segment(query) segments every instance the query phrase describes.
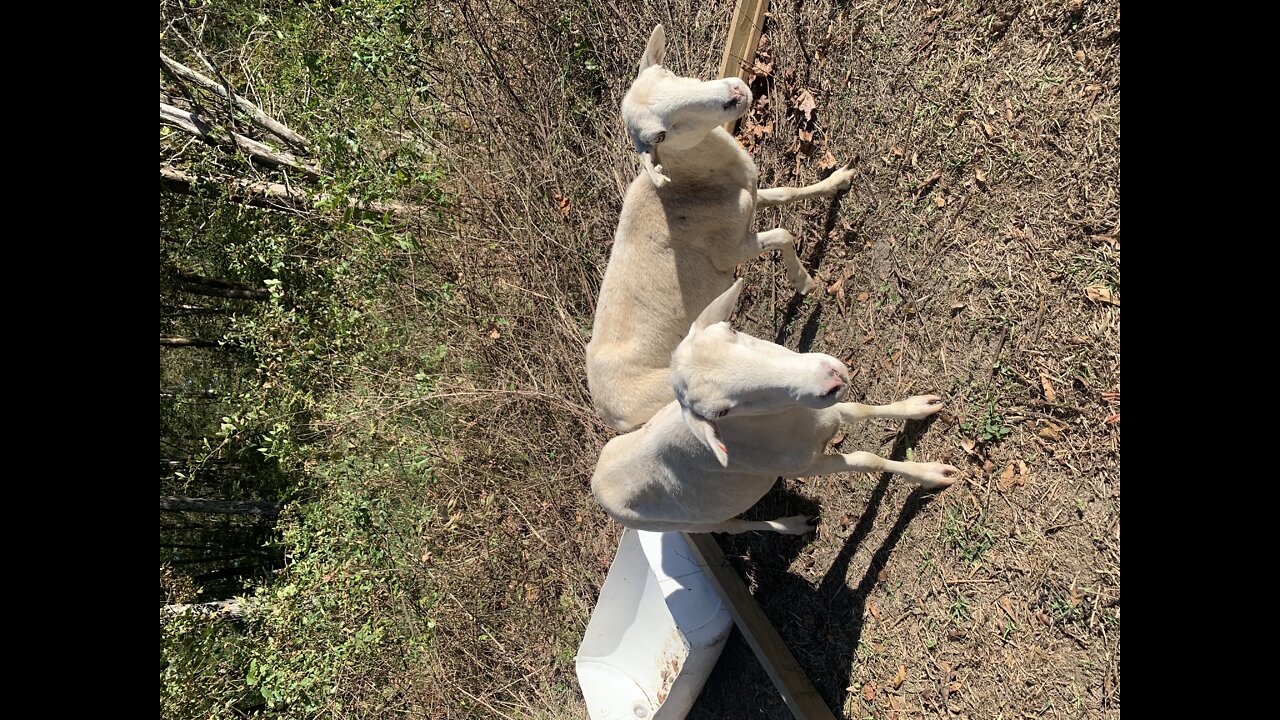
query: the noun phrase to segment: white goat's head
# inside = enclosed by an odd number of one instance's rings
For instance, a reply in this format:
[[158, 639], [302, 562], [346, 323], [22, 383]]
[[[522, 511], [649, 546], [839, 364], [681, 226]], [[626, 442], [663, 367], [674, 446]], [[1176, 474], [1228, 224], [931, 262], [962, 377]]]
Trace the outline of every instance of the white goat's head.
[[797, 353], [782, 346], [734, 331], [727, 321], [737, 301], [743, 281], [740, 279], [701, 313], [671, 356], [672, 386], [686, 422], [695, 435], [714, 452], [721, 465], [727, 467], [728, 457], [717, 422], [721, 417], [772, 414], [798, 407], [821, 409], [833, 406], [848, 383], [848, 369], [840, 360], [822, 353]]
[[662, 65], [665, 54], [665, 35], [662, 25], [656, 25], [639, 64], [639, 74], [622, 101], [622, 114], [627, 129], [645, 169], [656, 186], [661, 187], [671, 180], [660, 166], [659, 147], [677, 151], [690, 148], [701, 142], [715, 127], [739, 118], [751, 108], [752, 94], [747, 84], [737, 77], [703, 82], [696, 79], [677, 76]]

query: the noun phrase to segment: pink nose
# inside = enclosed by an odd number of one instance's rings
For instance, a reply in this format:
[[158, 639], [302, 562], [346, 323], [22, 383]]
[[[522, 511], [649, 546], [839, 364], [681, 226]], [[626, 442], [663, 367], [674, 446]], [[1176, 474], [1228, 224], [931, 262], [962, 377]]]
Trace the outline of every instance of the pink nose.
[[844, 389], [849, 382], [847, 369], [842, 364], [822, 363], [827, 374], [823, 386], [822, 397], [834, 396]]
[[837, 378], [843, 383], [848, 383], [849, 381], [847, 368], [844, 364], [837, 361], [836, 363], [824, 362], [824, 366], [830, 376]]

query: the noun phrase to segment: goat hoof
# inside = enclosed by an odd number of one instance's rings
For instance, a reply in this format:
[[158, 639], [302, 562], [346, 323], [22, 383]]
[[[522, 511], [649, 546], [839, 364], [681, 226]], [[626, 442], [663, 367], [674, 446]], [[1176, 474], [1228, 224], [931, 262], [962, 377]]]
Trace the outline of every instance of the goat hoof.
[[926, 463], [923, 468], [921, 485], [926, 488], [941, 488], [949, 486], [955, 482], [960, 476], [960, 470], [952, 466], [940, 463]]
[[906, 406], [905, 415], [911, 419], [918, 420], [923, 419], [937, 412], [942, 409], [944, 401], [941, 397], [934, 395], [925, 395], [908, 398], [905, 402]]
[[847, 163], [846, 165], [834, 171], [829, 177], [834, 189], [838, 191], [846, 190], [851, 186], [854, 175], [854, 172]]
[[809, 516], [800, 515], [781, 518], [777, 522], [785, 528], [779, 532], [792, 535], [803, 535], [815, 531], [814, 523], [818, 518], [815, 516]]

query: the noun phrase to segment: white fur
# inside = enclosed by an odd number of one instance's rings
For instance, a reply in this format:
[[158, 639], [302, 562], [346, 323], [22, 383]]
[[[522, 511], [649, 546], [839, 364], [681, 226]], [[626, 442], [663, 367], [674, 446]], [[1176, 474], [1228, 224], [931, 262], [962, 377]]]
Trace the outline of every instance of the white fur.
[[697, 314], [732, 283], [736, 266], [770, 250], [780, 250], [792, 286], [802, 294], [815, 285], [796, 255], [793, 234], [781, 228], [752, 233], [751, 226], [756, 206], [783, 204], [810, 197], [828, 196], [849, 186], [853, 171], [843, 167], [821, 182], [802, 188], [779, 188], [757, 191], [757, 170], [753, 159], [720, 125], [744, 115], [752, 105], [751, 91], [738, 77], [706, 82], [677, 76], [661, 65], [665, 52], [665, 37], [660, 24], [653, 32], [639, 66], [639, 74], [622, 102], [622, 116], [643, 168], [626, 192], [612, 252], [598, 299], [592, 339], [587, 348], [588, 383], [596, 409], [608, 425], [625, 432], [644, 423], [672, 399], [669, 378], [669, 356]]
[[742, 285], [741, 279], [699, 315], [671, 357], [670, 384], [677, 399], [660, 410], [644, 428], [611, 440], [603, 449], [592, 479], [592, 492], [609, 515], [626, 527], [647, 531], [732, 532], [767, 530], [799, 535], [812, 528], [802, 516], [755, 522], [733, 519], [756, 503], [772, 486], [777, 477], [813, 476], [840, 472], [893, 472], [927, 488], [951, 485], [959, 471], [945, 464], [889, 461], [867, 452], [828, 455], [824, 449], [843, 423], [870, 418], [921, 419], [939, 411], [942, 400], [935, 396], [918, 396], [880, 407], [836, 401], [848, 382], [847, 368], [836, 358], [820, 353], [803, 354], [732, 330], [727, 321]]

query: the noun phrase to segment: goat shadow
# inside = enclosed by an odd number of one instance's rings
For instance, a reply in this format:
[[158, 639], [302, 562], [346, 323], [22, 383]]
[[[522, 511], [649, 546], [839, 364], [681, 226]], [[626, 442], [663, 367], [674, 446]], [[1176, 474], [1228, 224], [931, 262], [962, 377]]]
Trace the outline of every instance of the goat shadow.
[[[856, 524], [817, 587], [788, 570], [811, 538], [765, 533], [716, 536], [739, 575], [755, 585], [753, 595], [823, 699], [837, 716], [842, 718], [863, 629], [866, 602], [907, 527], [937, 492], [916, 487], [906, 498], [895, 521], [856, 584], [846, 582], [855, 553], [869, 537], [882, 507], [893, 473], [883, 473]], [[744, 718], [792, 718], [790, 711], [736, 626], [704, 689], [687, 717], [691, 720], [736, 720]], [[745, 515], [751, 519], [766, 519], [801, 513], [819, 515], [817, 504], [779, 484]], [[895, 441], [890, 459], [905, 460], [906, 448], [914, 445], [933, 420], [909, 421]]]

